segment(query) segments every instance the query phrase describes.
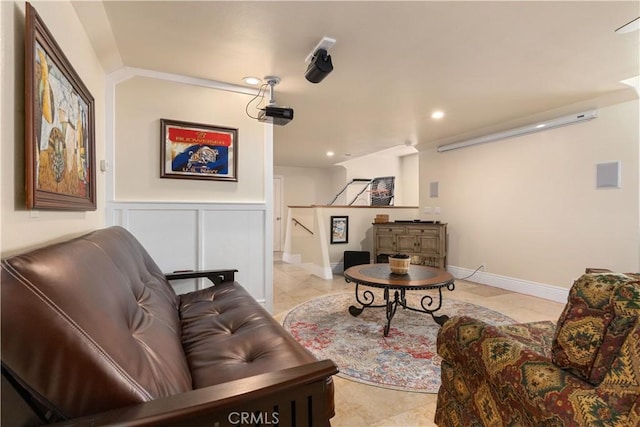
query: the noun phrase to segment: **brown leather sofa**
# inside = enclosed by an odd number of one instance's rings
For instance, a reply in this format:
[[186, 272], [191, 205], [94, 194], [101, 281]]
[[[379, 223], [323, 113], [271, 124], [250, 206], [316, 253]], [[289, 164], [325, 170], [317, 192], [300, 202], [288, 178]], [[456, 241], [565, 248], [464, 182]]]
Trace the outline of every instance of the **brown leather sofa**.
[[[227, 426], [248, 425], [317, 426], [328, 425], [333, 413], [333, 374], [338, 372], [332, 361], [319, 361], [298, 343], [234, 279], [234, 270], [226, 270], [164, 275], [139, 242], [122, 227], [112, 227], [2, 260], [1, 298], [2, 426], [24, 426], [55, 423], [62, 425], [152, 425]], [[168, 280], [207, 277], [215, 284], [211, 287], [183, 295], [175, 294]]]

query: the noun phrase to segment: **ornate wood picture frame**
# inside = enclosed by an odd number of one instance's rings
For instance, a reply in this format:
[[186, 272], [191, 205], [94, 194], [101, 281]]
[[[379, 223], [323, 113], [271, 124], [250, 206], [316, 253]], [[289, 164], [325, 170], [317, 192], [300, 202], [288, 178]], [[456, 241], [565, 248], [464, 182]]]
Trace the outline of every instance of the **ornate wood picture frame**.
[[199, 180], [238, 181], [237, 169], [238, 159], [238, 129], [233, 128], [165, 119], [161, 119], [161, 178], [197, 179]]
[[44, 209], [86, 211], [96, 210], [95, 130], [95, 114], [94, 99], [33, 7], [27, 2], [26, 7], [25, 93], [25, 202], [28, 209]]

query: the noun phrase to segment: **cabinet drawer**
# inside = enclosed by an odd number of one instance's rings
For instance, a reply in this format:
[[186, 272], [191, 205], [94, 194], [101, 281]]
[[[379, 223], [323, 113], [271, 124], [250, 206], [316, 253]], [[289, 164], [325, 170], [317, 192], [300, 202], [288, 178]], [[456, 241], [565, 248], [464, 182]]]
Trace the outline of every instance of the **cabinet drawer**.
[[408, 234], [417, 235], [423, 235], [438, 236], [440, 233], [440, 229], [435, 227], [431, 228], [417, 227], [407, 227], [407, 230]]
[[377, 226], [376, 228], [376, 232], [378, 235], [387, 234], [401, 234], [405, 233], [405, 227], [401, 226]]

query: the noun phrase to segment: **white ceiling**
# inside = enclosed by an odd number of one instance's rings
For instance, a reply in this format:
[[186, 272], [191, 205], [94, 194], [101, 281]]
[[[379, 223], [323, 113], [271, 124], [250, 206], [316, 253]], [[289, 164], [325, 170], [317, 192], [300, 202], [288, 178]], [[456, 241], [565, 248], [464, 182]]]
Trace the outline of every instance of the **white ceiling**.
[[[276, 165], [322, 167], [346, 160], [345, 153], [356, 157], [410, 142], [422, 148], [478, 134], [487, 129], [499, 129], [530, 116], [543, 117], [551, 110], [567, 106], [567, 114], [599, 106], [593, 99], [609, 96], [631, 100], [638, 95], [618, 81], [639, 75], [640, 32], [616, 34], [614, 30], [640, 15], [640, 1], [552, 1], [538, 2], [330, 1], [319, 2], [235, 1], [125, 1], [79, 2], [73, 3], [107, 72], [115, 71], [123, 65], [243, 85], [242, 77], [277, 75], [282, 80], [275, 90], [276, 103], [294, 108], [295, 119], [284, 127], [275, 126], [274, 159]], [[335, 70], [323, 81], [315, 85], [304, 80], [305, 59], [324, 35], [338, 40], [330, 50]], [[438, 122], [430, 118], [432, 110], [443, 109], [447, 116]], [[337, 153], [332, 159], [324, 155], [329, 149]]]

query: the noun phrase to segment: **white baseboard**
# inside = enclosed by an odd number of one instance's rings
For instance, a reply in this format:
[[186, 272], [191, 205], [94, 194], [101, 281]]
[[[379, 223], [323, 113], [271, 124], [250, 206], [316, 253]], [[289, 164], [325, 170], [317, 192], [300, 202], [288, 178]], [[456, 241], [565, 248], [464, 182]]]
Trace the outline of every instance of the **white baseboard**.
[[[561, 303], [566, 303], [568, 297], [569, 289], [561, 288], [546, 284], [524, 280], [516, 278], [498, 275], [486, 272], [478, 271], [466, 280], [519, 293], [533, 296]], [[456, 278], [462, 278], [470, 275], [475, 270], [448, 265], [447, 270]]]
[[291, 264], [295, 264], [297, 265], [302, 263], [302, 258], [301, 254], [292, 254], [287, 252], [283, 252], [282, 259], [283, 261]]
[[333, 274], [330, 268], [323, 268], [323, 267], [313, 263], [302, 263], [302, 254], [294, 254], [283, 252], [282, 259], [285, 262], [296, 265], [304, 269], [311, 274], [323, 279], [333, 279]]
[[333, 279], [333, 274], [330, 267], [325, 268], [316, 264], [310, 263], [305, 263], [301, 265], [305, 270], [314, 275], [322, 279], [329, 279], [327, 280]]

